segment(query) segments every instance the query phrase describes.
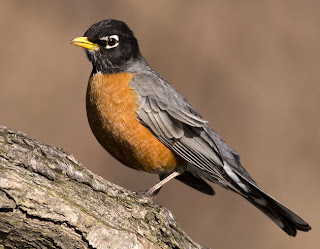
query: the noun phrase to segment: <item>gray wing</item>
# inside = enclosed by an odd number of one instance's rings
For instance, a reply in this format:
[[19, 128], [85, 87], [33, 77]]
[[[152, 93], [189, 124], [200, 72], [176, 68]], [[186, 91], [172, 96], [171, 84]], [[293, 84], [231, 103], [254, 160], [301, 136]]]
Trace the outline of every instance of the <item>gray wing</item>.
[[205, 193], [213, 195], [213, 190], [209, 185], [205, 185], [201, 180], [202, 177], [217, 183], [240, 194], [264, 213], [282, 229], [291, 236], [295, 236], [298, 230], [307, 231], [311, 228], [304, 220], [263, 191], [253, 180], [241, 165], [239, 155], [229, 147], [198, 113], [194, 110], [188, 102], [165, 81], [151, 71], [145, 74], [139, 73], [135, 74], [130, 84], [138, 93], [141, 98], [140, 108], [137, 114], [140, 119], [149, 130], [163, 143], [176, 153], [187, 161], [193, 169], [187, 168], [189, 172], [179, 180]]
[[136, 90], [140, 97], [140, 108], [137, 114], [139, 118], [148, 129], [164, 144], [188, 162], [194, 167], [194, 172], [201, 172], [200, 176], [212, 180], [212, 178], [223, 186], [234, 189], [234, 185], [233, 181], [226, 172], [224, 166], [226, 162], [234, 170], [245, 178], [254, 183], [252, 179], [240, 164], [239, 157], [214, 131], [208, 124], [192, 107], [183, 96], [179, 94], [176, 90], [160, 77], [153, 72], [148, 73], [139, 73], [135, 74], [130, 84], [131, 87]]

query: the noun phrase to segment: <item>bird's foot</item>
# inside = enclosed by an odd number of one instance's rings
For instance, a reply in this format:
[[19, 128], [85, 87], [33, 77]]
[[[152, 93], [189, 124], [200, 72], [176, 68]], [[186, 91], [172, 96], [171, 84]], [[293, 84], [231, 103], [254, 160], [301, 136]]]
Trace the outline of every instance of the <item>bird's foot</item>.
[[156, 196], [159, 192], [161, 188], [159, 188], [155, 190], [154, 191], [151, 187], [151, 189], [149, 189], [145, 191], [140, 191], [134, 192], [135, 194], [139, 196], [148, 198], [154, 200]]

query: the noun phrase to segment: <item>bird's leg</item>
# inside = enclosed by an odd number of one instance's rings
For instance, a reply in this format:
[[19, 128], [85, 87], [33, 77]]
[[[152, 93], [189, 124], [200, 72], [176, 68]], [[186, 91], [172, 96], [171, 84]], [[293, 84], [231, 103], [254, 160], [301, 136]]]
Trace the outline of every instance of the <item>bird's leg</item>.
[[174, 171], [169, 175], [156, 184], [144, 193], [145, 196], [150, 196], [148, 197], [154, 198], [158, 193], [160, 189], [164, 184], [181, 174], [180, 172], [176, 171]]

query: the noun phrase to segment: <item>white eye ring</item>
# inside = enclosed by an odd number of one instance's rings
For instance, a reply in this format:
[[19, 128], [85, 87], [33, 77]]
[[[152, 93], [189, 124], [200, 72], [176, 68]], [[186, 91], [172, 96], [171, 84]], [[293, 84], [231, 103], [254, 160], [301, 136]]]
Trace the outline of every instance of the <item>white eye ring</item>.
[[[106, 48], [109, 49], [117, 47], [119, 44], [119, 36], [117, 35], [113, 35], [109, 36], [106, 36], [99, 39], [101, 40], [105, 40], [107, 43]], [[109, 40], [110, 42], [113, 38], [115, 41], [115, 43], [111, 45], [109, 44]]]

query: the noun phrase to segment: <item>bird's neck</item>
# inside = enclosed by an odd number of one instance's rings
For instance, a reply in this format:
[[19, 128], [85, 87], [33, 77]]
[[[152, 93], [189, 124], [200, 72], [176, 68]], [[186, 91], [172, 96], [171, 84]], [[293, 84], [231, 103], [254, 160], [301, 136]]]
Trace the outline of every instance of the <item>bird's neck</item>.
[[100, 66], [93, 65], [92, 75], [99, 73], [111, 75], [109, 74], [117, 74], [121, 72], [130, 73], [134, 73], [146, 71], [150, 71], [151, 69], [147, 62], [146, 61], [140, 53], [137, 57], [131, 57], [128, 61], [123, 64], [119, 65], [109, 65], [105, 63], [93, 63], [98, 65]]

